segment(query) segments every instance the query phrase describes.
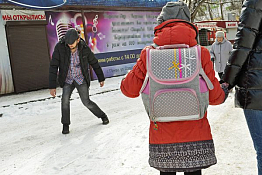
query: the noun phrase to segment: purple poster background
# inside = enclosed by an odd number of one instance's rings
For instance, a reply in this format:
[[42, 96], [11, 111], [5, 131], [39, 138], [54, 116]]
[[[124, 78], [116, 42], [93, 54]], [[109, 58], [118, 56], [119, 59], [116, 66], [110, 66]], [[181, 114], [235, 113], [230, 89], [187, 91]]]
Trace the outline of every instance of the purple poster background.
[[81, 36], [84, 40], [84, 31], [83, 27], [82, 16], [80, 12], [51, 12], [47, 11], [46, 14], [46, 19], [48, 20], [47, 31], [49, 47], [50, 55], [52, 55], [55, 46], [59, 39], [63, 37], [67, 30], [71, 28], [74, 28], [81, 31]]

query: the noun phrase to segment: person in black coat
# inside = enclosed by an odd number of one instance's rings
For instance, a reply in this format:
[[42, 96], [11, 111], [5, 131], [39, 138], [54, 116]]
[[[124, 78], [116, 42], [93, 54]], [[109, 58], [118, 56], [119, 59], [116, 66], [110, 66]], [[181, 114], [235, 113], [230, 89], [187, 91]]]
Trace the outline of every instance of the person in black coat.
[[243, 4], [240, 20], [237, 33], [232, 52], [227, 65], [224, 72], [223, 79], [227, 84], [229, 89], [235, 87], [236, 90], [235, 97], [236, 106], [244, 109], [244, 113], [249, 129], [254, 145], [257, 154], [258, 168], [258, 174], [262, 175], [262, 0], [245, 0]]
[[98, 62], [93, 53], [87, 45], [84, 40], [79, 37], [79, 33], [74, 29], [69, 29], [66, 34], [56, 45], [54, 51], [52, 55], [52, 59], [50, 63], [49, 72], [49, 85], [50, 93], [54, 98], [56, 95], [56, 86], [58, 70], [59, 70], [58, 82], [61, 88], [63, 88], [62, 99], [62, 117], [61, 121], [63, 125], [62, 134], [69, 134], [70, 116], [70, 97], [74, 89], [77, 88], [79, 94], [82, 102], [95, 116], [102, 119], [103, 124], [108, 124], [109, 120], [107, 116], [97, 105], [97, 104], [90, 100], [89, 95], [90, 78], [88, 68], [90, 64], [95, 72], [97, 76], [101, 87], [103, 87], [105, 78], [102, 70]]

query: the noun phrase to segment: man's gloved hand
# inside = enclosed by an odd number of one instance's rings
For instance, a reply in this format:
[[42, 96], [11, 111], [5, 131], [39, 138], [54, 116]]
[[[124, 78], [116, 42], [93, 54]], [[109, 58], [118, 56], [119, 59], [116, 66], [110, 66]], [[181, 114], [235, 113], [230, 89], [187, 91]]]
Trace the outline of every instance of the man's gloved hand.
[[229, 84], [227, 83], [223, 83], [222, 82], [221, 87], [225, 94], [225, 97], [224, 102], [225, 102], [228, 96], [229, 92], [228, 88]]
[[215, 59], [212, 57], [211, 56], [211, 60], [213, 63]]

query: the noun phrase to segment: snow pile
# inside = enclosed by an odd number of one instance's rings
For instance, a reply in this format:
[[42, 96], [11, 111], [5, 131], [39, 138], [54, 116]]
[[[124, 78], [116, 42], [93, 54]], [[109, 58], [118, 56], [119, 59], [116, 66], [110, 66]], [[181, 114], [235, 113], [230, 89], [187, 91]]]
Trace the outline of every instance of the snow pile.
[[[100, 119], [95, 118], [82, 104], [77, 92], [73, 91], [71, 103], [71, 116], [70, 135], [61, 135], [62, 126], [60, 123], [60, 102], [61, 89], [58, 89], [58, 97], [50, 99], [49, 90], [42, 90], [20, 94], [0, 97], [0, 111], [3, 115], [0, 119], [0, 174], [3, 175], [59, 175], [73, 175], [156, 175], [160, 172], [148, 166], [148, 134], [149, 122], [140, 98], [132, 99], [123, 96], [119, 90], [120, 82], [123, 77], [107, 78], [105, 86], [101, 89], [96, 81], [92, 82], [90, 90], [91, 98], [94, 101], [106, 112], [109, 117], [110, 121], [109, 125], [103, 126]], [[219, 106], [210, 106], [208, 110], [208, 116], [211, 126], [215, 144], [218, 163], [215, 165], [203, 171], [203, 175], [257, 175], [255, 153], [242, 110], [234, 108], [233, 99], [234, 94], [231, 93], [227, 101], [223, 104]]]

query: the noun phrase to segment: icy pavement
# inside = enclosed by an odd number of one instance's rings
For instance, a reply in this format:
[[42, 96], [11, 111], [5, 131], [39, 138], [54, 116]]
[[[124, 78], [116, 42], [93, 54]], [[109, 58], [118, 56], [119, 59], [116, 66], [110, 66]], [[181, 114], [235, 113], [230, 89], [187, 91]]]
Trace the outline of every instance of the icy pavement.
[[[121, 92], [119, 88], [122, 77], [114, 77], [106, 80], [105, 87], [100, 88], [97, 81], [92, 82], [90, 90], [91, 98], [94, 101], [106, 112], [109, 117], [110, 121], [109, 125], [103, 126], [100, 119], [93, 116], [82, 104], [77, 92], [73, 91], [71, 103], [71, 117], [70, 134], [66, 135], [61, 134], [62, 126], [60, 122], [60, 101], [61, 89], [58, 89], [57, 98], [51, 98], [48, 89], [14, 95], [4, 96], [0, 97], [0, 118], [0, 175], [117, 175], [157, 175], [160, 173], [148, 165], [148, 132], [149, 122], [140, 98], [132, 99], [125, 97]], [[225, 103], [219, 106], [209, 106], [208, 113], [208, 117], [210, 122], [216, 148], [217, 164], [203, 171], [203, 175], [256, 175], [256, 157], [242, 110], [234, 108], [233, 98], [234, 94], [232, 92]], [[176, 173], [179, 175], [184, 173]]]

